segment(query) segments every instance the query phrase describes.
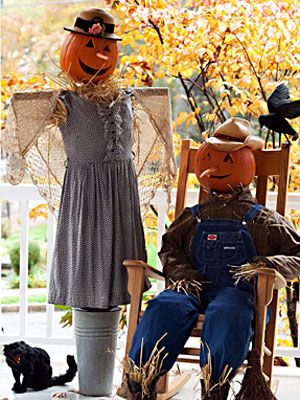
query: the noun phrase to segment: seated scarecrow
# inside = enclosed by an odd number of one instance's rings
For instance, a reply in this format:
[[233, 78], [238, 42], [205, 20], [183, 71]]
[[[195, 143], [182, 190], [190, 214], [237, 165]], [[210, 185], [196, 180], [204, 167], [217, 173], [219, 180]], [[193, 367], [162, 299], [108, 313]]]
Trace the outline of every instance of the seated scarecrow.
[[[238, 118], [231, 118], [221, 125], [209, 139], [198, 149], [196, 170], [200, 183], [210, 191], [206, 201], [191, 208], [186, 208], [171, 226], [164, 236], [161, 250], [159, 254], [168, 288], [151, 300], [136, 330], [129, 356], [131, 363], [127, 371], [128, 387], [132, 399], [156, 400], [156, 384], [158, 377], [171, 369], [190, 334], [199, 314], [205, 312], [205, 319], [203, 325], [200, 364], [202, 371], [202, 377], [207, 376], [205, 369], [212, 368], [209, 380], [202, 380], [201, 399], [227, 400], [231, 380], [237, 370], [246, 358], [253, 333], [254, 303], [254, 286], [248, 279], [236, 280], [234, 271], [250, 265], [254, 268], [269, 267], [276, 269], [287, 279], [292, 279], [300, 274], [300, 238], [290, 222], [276, 212], [258, 204], [252, 196], [248, 186], [254, 177], [255, 165], [253, 151], [263, 147], [263, 140], [251, 135], [251, 124], [246, 120]], [[270, 391], [270, 398], [274, 398]]]

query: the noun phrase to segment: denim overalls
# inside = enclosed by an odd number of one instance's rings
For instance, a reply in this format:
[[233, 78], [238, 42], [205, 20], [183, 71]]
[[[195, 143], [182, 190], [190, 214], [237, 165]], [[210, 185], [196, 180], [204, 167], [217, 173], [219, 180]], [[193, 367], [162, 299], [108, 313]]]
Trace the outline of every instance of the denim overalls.
[[183, 348], [200, 313], [205, 312], [201, 339], [200, 366], [206, 365], [208, 361], [208, 353], [211, 358], [213, 378], [217, 382], [226, 365], [232, 368], [231, 377], [246, 358], [253, 333], [252, 324], [254, 313], [253, 286], [243, 280], [236, 287], [230, 271], [236, 267], [242, 265], [256, 255], [255, 243], [247, 227], [246, 221], [251, 221], [263, 206], [257, 205], [251, 207], [242, 221], [234, 220], [217, 220], [209, 219], [201, 221], [198, 217], [199, 213], [199, 204], [191, 209], [193, 216], [198, 220], [191, 248], [194, 264], [204, 277], [203, 290], [200, 303], [195, 296], [166, 289], [148, 303], [148, 306], [136, 330], [129, 355], [136, 364], [140, 366], [140, 350], [143, 342], [142, 363], [147, 362], [152, 351], [158, 340], [167, 333], [163, 340], [159, 344], [158, 348], [166, 347], [161, 356], [168, 354], [163, 363], [162, 370], [166, 372], [171, 369], [182, 348]]
[[253, 289], [252, 285], [244, 281], [240, 281], [238, 285], [234, 285], [233, 274], [234, 268], [246, 263], [252, 258], [257, 255], [253, 238], [247, 227], [247, 222], [252, 221], [262, 207], [261, 205], [255, 205], [250, 208], [242, 221], [236, 220], [229, 220], [207, 219], [202, 221], [199, 217], [199, 203], [197, 205], [191, 208], [191, 212], [198, 222], [196, 228], [191, 248], [192, 257], [195, 266], [202, 275], [205, 282], [205, 300], [210, 301], [214, 296], [217, 291], [225, 287], [235, 287], [248, 293], [253, 295]]
[[226, 365], [230, 365], [233, 374], [246, 357], [253, 332], [251, 322], [253, 318], [254, 306], [254, 289], [252, 284], [244, 280], [236, 284], [233, 277], [234, 268], [246, 263], [257, 254], [253, 238], [247, 226], [247, 222], [252, 221], [263, 207], [259, 205], [253, 205], [248, 211], [242, 221], [236, 220], [221, 220], [207, 219], [202, 221], [199, 217], [199, 204], [191, 208], [193, 216], [198, 220], [191, 248], [194, 265], [202, 275], [205, 283], [202, 298], [201, 311], [205, 311], [205, 317], [202, 334], [202, 345], [200, 357], [200, 364], [205, 365], [208, 361], [209, 352], [216, 381], [222, 373]]

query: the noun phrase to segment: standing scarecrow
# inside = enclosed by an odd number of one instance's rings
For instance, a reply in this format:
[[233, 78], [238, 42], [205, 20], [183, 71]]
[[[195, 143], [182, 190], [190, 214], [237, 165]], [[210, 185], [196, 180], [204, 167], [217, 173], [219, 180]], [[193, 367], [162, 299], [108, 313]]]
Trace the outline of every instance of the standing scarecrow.
[[[129, 355], [131, 362], [127, 370], [128, 387], [133, 400], [156, 400], [156, 384], [158, 377], [171, 369], [189, 336], [199, 314], [205, 312], [202, 334], [202, 345], [200, 353], [200, 364], [202, 371], [202, 376], [208, 378], [202, 380], [202, 399], [221, 400], [227, 399], [231, 379], [246, 357], [253, 332], [254, 304], [254, 287], [248, 280], [235, 281], [232, 269], [253, 263], [255, 268], [266, 267], [274, 268], [288, 279], [292, 279], [300, 275], [300, 238], [290, 222], [276, 212], [257, 204], [248, 187], [254, 176], [255, 170], [255, 161], [252, 151], [263, 147], [263, 140], [251, 135], [250, 122], [239, 118], [231, 118], [219, 127], [214, 134], [199, 148], [196, 159], [196, 173], [201, 184], [210, 191], [206, 201], [191, 208], [186, 208], [163, 237], [163, 244], [159, 254], [168, 287], [150, 302], [136, 330]], [[157, 371], [151, 377], [147, 376], [144, 369], [145, 364], [148, 371]], [[274, 398], [270, 391], [268, 399]]]
[[[59, 206], [57, 231], [49, 287], [49, 303], [71, 306], [91, 313], [91, 328], [95, 320], [106, 321], [101, 328], [114, 332], [117, 327], [104, 325], [114, 318], [110, 314], [116, 311], [116, 306], [129, 303], [130, 299], [127, 289], [127, 273], [122, 264], [125, 259], [146, 259], [145, 243], [141, 218], [138, 185], [139, 179], [140, 195], [143, 206], [148, 204], [159, 186], [170, 189], [175, 173], [175, 166], [171, 130], [169, 96], [167, 89], [122, 89], [114, 71], [118, 58], [118, 37], [114, 32], [114, 21], [111, 15], [100, 9], [89, 9], [80, 13], [72, 28], [65, 28], [69, 33], [62, 47], [60, 62], [64, 73], [63, 90], [14, 94], [6, 129], [3, 135], [3, 143], [8, 153], [8, 180], [13, 183], [20, 183], [26, 170], [53, 211]], [[108, 377], [90, 364], [86, 366], [79, 364], [79, 379], [84, 368], [96, 374], [95, 392], [83, 394], [96, 395], [110, 394], [111, 388], [103, 390]], [[103, 360], [115, 355], [107, 353], [108, 347], [113, 346], [104, 336], [104, 347], [91, 352], [91, 357], [99, 358], [99, 352], [103, 352]]]

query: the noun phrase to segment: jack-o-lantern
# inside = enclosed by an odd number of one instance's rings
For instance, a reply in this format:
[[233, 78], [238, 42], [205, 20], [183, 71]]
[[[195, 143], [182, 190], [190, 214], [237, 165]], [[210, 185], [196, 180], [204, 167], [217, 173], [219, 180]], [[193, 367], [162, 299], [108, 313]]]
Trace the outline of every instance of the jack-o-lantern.
[[252, 151], [248, 146], [235, 151], [223, 151], [217, 150], [207, 143], [204, 143], [199, 149], [196, 156], [196, 174], [199, 181], [206, 189], [213, 190], [220, 193], [224, 193], [232, 191], [235, 188], [240, 185], [246, 186], [250, 184], [254, 177], [255, 173], [255, 159]]
[[263, 148], [264, 142], [261, 138], [251, 135], [251, 126], [248, 120], [234, 117], [219, 126], [212, 137], [208, 138], [206, 142], [201, 145], [196, 155], [195, 162], [195, 172], [200, 183], [207, 189], [222, 193], [230, 192], [238, 186], [248, 186], [254, 178], [256, 166], [253, 151]]
[[114, 21], [111, 15], [100, 9], [90, 9], [82, 12], [76, 20], [73, 28], [63, 28], [71, 32], [65, 40], [61, 48], [60, 61], [61, 68], [76, 82], [87, 82], [92, 81], [95, 83], [108, 77], [114, 72], [118, 59], [119, 52], [117, 42], [120, 38], [114, 34]]
[[78, 82], [85, 82], [92, 79], [94, 83], [108, 77], [114, 72], [118, 59], [118, 46], [116, 42], [117, 41], [99, 38], [94, 38], [74, 33], [70, 33], [66, 39], [62, 47], [61, 52], [60, 64], [62, 69], [67, 72], [72, 79]]

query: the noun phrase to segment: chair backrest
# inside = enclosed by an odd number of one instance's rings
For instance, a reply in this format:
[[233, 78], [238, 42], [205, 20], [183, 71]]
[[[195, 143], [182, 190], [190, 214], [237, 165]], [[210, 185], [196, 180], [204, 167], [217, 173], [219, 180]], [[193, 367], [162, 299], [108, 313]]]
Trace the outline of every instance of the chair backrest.
[[[267, 196], [268, 176], [277, 176], [278, 193], [276, 207], [276, 211], [283, 215], [285, 213], [287, 189], [288, 185], [289, 159], [290, 147], [289, 143], [283, 143], [280, 149], [272, 149], [256, 151], [254, 154], [256, 163], [256, 175], [257, 179], [256, 184], [256, 192], [255, 196], [259, 204], [265, 205]], [[195, 158], [198, 147], [190, 140], [183, 140], [182, 142], [179, 172], [177, 193], [175, 211], [175, 219], [181, 213], [185, 206], [187, 187], [188, 173], [195, 173]], [[200, 186], [199, 195], [199, 202], [204, 201], [207, 195], [204, 189]]]

